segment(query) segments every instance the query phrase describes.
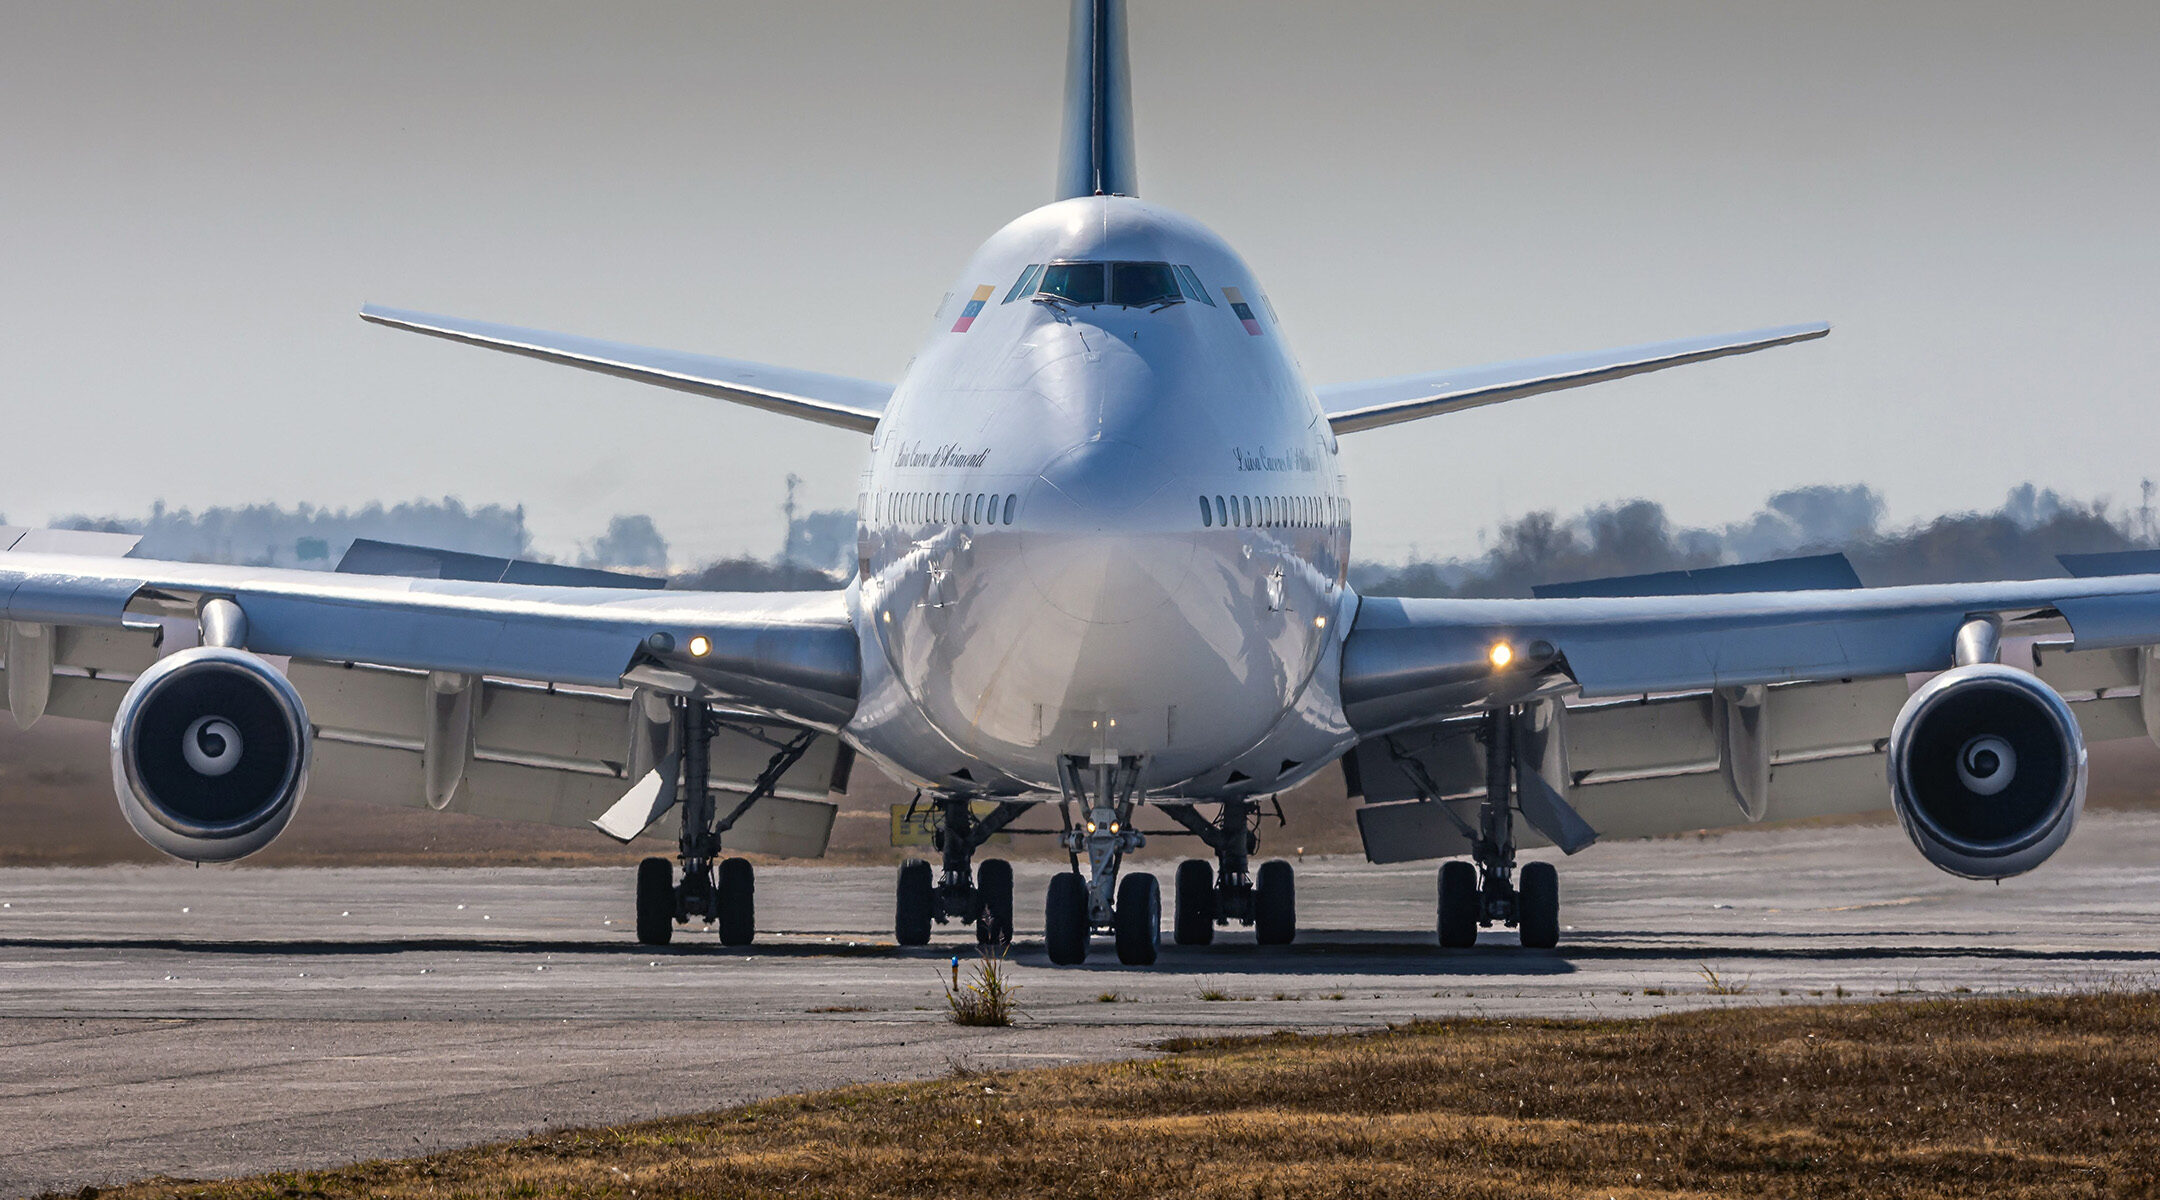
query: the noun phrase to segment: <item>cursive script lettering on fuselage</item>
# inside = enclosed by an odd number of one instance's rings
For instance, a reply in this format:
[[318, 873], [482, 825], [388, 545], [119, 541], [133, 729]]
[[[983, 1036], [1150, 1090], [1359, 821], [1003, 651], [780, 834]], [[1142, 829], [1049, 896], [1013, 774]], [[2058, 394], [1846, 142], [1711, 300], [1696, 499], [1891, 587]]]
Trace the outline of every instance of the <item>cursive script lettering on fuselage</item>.
[[1312, 455], [1302, 450], [1289, 450], [1270, 455], [1264, 446], [1253, 450], [1233, 446], [1233, 453], [1240, 471], [1282, 472], [1291, 471], [1313, 472], [1320, 469], [1319, 461]]
[[928, 450], [923, 449], [920, 443], [904, 443], [896, 448], [894, 466], [903, 468], [982, 467], [990, 453], [988, 449], [979, 450], [971, 453], [963, 449], [959, 443], [950, 443]]

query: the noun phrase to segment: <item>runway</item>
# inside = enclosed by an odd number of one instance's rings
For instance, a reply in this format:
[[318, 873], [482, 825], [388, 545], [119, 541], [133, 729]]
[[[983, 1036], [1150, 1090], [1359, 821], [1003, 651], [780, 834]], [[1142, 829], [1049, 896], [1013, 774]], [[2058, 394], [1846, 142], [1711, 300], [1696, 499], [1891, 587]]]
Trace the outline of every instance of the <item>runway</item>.
[[[890, 944], [891, 871], [877, 868], [760, 868], [758, 944], [728, 952], [694, 929], [660, 952], [634, 944], [627, 870], [284, 869], [141, 867], [0, 870], [0, 1159], [0, 1195], [66, 1190], [157, 1174], [207, 1177], [416, 1153], [559, 1125], [621, 1122], [855, 1081], [1139, 1054], [1167, 1035], [1198, 1030], [1339, 1029], [1451, 1014], [1632, 1016], [1703, 1004], [2152, 986], [2160, 966], [2160, 814], [2090, 813], [2065, 851], [2035, 874], [1994, 886], [1953, 879], [1926, 865], [1893, 825], [1778, 830], [1598, 846], [1562, 864], [1563, 947], [1524, 953], [1503, 933], [1472, 951], [1443, 953], [1432, 944], [1433, 871], [1326, 858], [1299, 865], [1299, 943], [1265, 951], [1237, 932], [1204, 949], [1168, 946], [1154, 969], [1121, 968], [1104, 938], [1083, 968], [1049, 968], [1039, 947], [1040, 897], [1054, 863], [1019, 864], [1021, 1027], [959, 1030], [939, 1013], [950, 954], [973, 954], [971, 933], [947, 927], [928, 951]], [[1168, 882], [1171, 859], [1140, 860]]]

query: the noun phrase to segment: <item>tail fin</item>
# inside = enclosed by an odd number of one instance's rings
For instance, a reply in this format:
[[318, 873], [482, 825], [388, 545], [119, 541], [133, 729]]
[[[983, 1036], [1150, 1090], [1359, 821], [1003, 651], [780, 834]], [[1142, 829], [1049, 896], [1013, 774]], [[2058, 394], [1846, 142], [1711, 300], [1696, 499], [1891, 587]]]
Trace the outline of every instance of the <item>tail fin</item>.
[[1109, 194], [1131, 196], [1138, 195], [1134, 148], [1124, 0], [1073, 0], [1063, 134], [1058, 167], [1057, 199]]

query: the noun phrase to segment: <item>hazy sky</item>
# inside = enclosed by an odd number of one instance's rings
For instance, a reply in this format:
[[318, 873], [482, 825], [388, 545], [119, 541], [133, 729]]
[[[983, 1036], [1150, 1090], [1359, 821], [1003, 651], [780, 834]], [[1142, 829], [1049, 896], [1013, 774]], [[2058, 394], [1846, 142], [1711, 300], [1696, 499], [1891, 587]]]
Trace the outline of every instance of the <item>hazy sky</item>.
[[[526, 505], [544, 549], [565, 553], [618, 512], [650, 511], [683, 558], [777, 549], [781, 476], [798, 471], [817, 506], [851, 505], [866, 439], [708, 401], [370, 327], [352, 315], [363, 300], [886, 379], [897, 376], [973, 245], [1050, 194], [1066, 15], [1061, 3], [791, 3], [0, 5], [0, 438], [0, 508], [11, 520], [263, 500], [341, 504], [441, 495]], [[1345, 438], [1364, 557], [1475, 551], [1475, 532], [1504, 514], [1642, 495], [1695, 524], [1736, 518], [1785, 485], [1868, 480], [1898, 519], [1995, 504], [2021, 479], [2125, 501], [2160, 467], [2160, 4], [1917, 3], [1327, 4], [1132, 0], [1141, 192], [1217, 227], [1256, 267], [1315, 383], [1819, 319], [1838, 325], [1829, 341]]]

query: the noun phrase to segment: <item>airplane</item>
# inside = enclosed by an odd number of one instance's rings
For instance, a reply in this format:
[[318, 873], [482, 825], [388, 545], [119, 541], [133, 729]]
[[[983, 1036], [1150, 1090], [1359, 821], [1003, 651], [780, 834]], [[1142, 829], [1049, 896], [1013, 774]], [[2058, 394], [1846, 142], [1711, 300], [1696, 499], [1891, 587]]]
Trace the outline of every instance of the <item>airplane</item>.
[[734, 946], [756, 937], [754, 870], [738, 853], [821, 854], [857, 755], [917, 789], [938, 856], [898, 867], [894, 937], [915, 946], [953, 922], [995, 947], [1013, 936], [1013, 869], [976, 853], [1024, 814], [1050, 808], [1068, 862], [1043, 899], [1047, 958], [1079, 964], [1103, 934], [1126, 965], [1157, 960], [1165, 907], [1156, 876], [1124, 867], [1148, 839], [1135, 822], [1149, 808], [1213, 853], [1177, 865], [1170, 912], [1174, 942], [1203, 945], [1234, 924], [1277, 946], [1298, 931], [1293, 865], [1254, 860], [1269, 799], [1331, 768], [1342, 772], [1370, 860], [1437, 861], [1436, 941], [1555, 947], [1561, 931], [1557, 868], [1520, 850], [1784, 818], [1892, 810], [1925, 860], [1960, 877], [1997, 880], [2037, 867], [2066, 841], [2084, 803], [2088, 739], [2160, 735], [2160, 563], [2149, 554], [2065, 560], [2072, 578], [1869, 589], [1838, 555], [1550, 586], [1523, 600], [1363, 597], [1348, 583], [1353, 515], [1339, 441], [1416, 420], [1824, 337], [1814, 324], [1313, 388], [1304, 379], [1265, 289], [1232, 247], [1195, 220], [1139, 197], [1123, 0], [1074, 0], [1054, 200], [996, 231], [962, 268], [919, 353], [894, 385], [368, 305], [366, 321], [850, 429], [868, 439], [858, 498], [857, 568], [843, 591], [755, 594], [641, 590], [604, 574], [366, 544], [331, 573], [139, 560], [127, 536], [18, 528], [0, 532], [0, 596], [7, 706], [23, 725], [46, 715], [110, 721], [112, 774], [125, 817], [152, 846], [183, 861], [230, 862], [274, 841], [308, 791], [597, 829], [626, 843], [675, 816], [678, 853], [639, 864], [636, 936], [655, 945], [697, 920]]

